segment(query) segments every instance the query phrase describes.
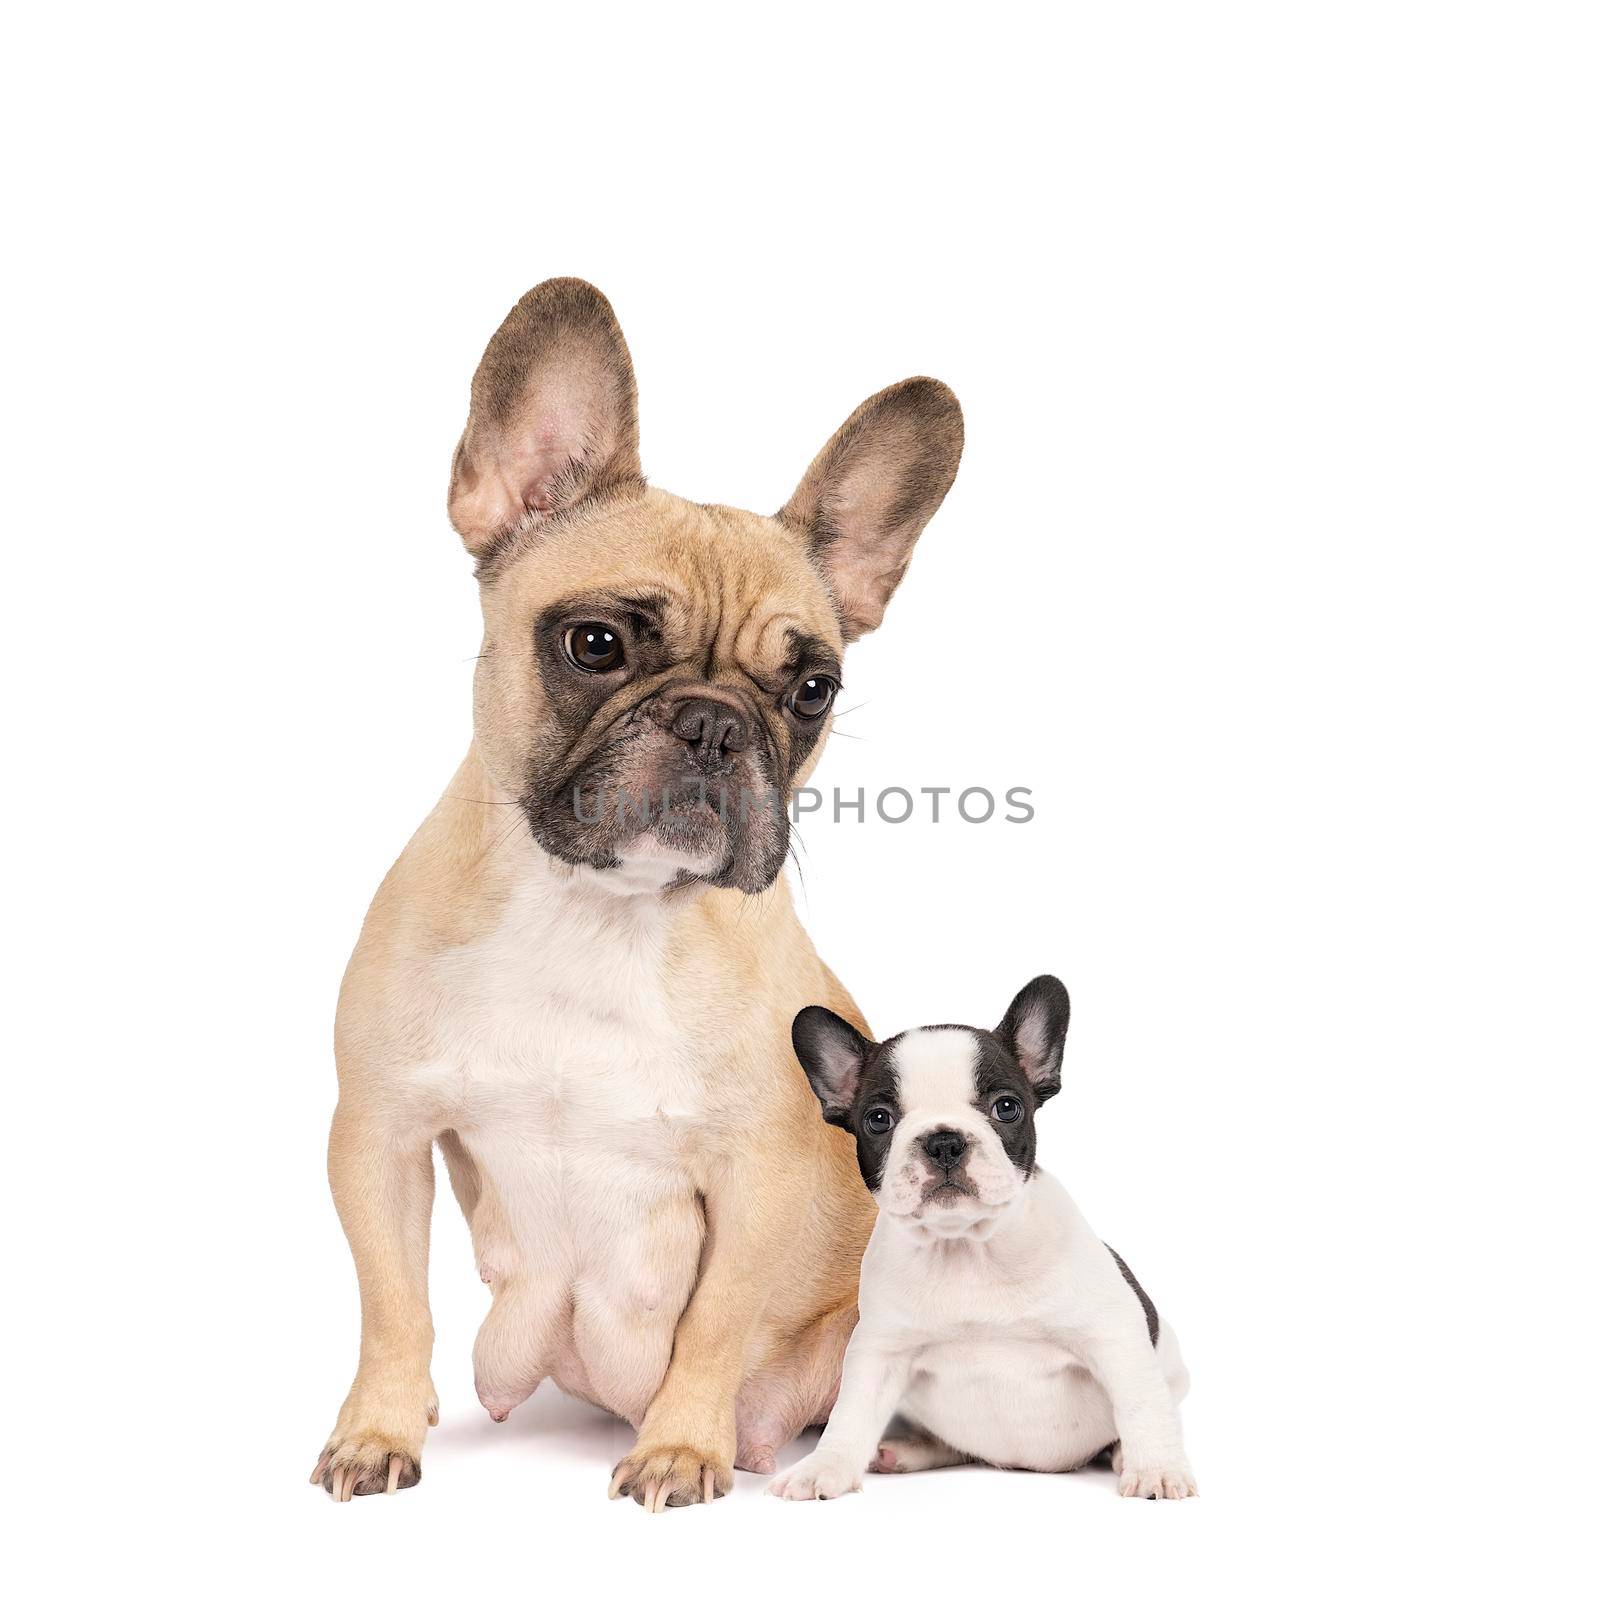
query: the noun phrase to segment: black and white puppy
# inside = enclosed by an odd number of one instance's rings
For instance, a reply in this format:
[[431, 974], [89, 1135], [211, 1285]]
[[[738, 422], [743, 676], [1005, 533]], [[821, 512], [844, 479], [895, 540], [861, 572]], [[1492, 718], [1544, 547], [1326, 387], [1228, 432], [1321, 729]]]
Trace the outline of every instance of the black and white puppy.
[[829, 1120], [856, 1135], [861, 1172], [880, 1210], [860, 1271], [860, 1321], [848, 1346], [839, 1397], [815, 1452], [772, 1482], [771, 1492], [788, 1499], [827, 1499], [860, 1488], [863, 1471], [909, 1472], [973, 1461], [1038, 1471], [1071, 1471], [1110, 1448], [1123, 1496], [1180, 1499], [1197, 1493], [1176, 1413], [1189, 1382], [1174, 1335], [1120, 1258], [1098, 1239], [1062, 1186], [1036, 1165], [1035, 1112], [1059, 1087], [1070, 1000], [1059, 979], [1043, 975], [1021, 990], [995, 1031], [959, 1026], [920, 1027], [875, 1045], [830, 1010], [810, 1006], [793, 1024], [794, 1046]]

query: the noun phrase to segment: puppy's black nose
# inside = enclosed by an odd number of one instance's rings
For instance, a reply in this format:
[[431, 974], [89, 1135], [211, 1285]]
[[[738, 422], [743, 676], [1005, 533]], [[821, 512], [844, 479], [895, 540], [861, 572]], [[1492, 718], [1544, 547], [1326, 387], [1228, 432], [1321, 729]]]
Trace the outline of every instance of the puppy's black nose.
[[703, 697], [684, 700], [677, 710], [672, 723], [672, 732], [687, 743], [698, 746], [704, 753], [735, 752], [744, 750], [749, 740], [748, 724], [742, 714], [726, 702]]
[[922, 1147], [931, 1162], [948, 1172], [956, 1166], [967, 1150], [968, 1142], [964, 1135], [954, 1129], [939, 1129], [926, 1134], [921, 1141]]

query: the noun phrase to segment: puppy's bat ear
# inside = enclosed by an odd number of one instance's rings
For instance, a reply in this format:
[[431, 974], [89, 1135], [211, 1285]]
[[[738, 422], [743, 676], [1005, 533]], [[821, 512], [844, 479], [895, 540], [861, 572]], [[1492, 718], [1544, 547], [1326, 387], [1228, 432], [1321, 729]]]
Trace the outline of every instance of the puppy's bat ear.
[[642, 484], [637, 435], [637, 397], [631, 357], [610, 304], [596, 288], [577, 278], [557, 278], [539, 284], [518, 301], [489, 342], [472, 381], [469, 419], [453, 460], [448, 502], [450, 519], [471, 553], [480, 557], [504, 534], [568, 508], [595, 491], [617, 484]]
[[791, 1028], [794, 1050], [822, 1106], [824, 1118], [835, 1125], [845, 1126], [852, 1109], [870, 1044], [853, 1026], [826, 1008], [812, 1005], [798, 1013]]
[[908, 564], [915, 541], [944, 498], [955, 477], [964, 441], [961, 409], [950, 389], [932, 378], [915, 377], [881, 391], [862, 404], [825, 445], [778, 517], [806, 540], [831, 589], [847, 643], [876, 627]]
[[1032, 980], [1013, 1000], [995, 1034], [1017, 1061], [1033, 1087], [1040, 1103], [1060, 1090], [1062, 1057], [1071, 1013], [1067, 988], [1056, 977], [1045, 975]]

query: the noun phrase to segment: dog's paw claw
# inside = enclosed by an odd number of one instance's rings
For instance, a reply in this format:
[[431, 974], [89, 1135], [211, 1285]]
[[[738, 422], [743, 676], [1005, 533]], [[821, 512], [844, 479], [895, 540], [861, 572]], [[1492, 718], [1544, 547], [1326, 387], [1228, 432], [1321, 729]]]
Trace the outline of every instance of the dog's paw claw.
[[612, 1500], [627, 1496], [651, 1512], [688, 1505], [707, 1503], [727, 1493], [732, 1487], [731, 1467], [690, 1448], [654, 1450], [636, 1450], [619, 1463], [610, 1480], [608, 1495]]
[[310, 1481], [339, 1502], [370, 1494], [392, 1494], [420, 1482], [420, 1460], [427, 1427], [438, 1421], [438, 1400], [431, 1382], [404, 1374], [390, 1386], [401, 1391], [375, 1400], [374, 1392], [386, 1385], [358, 1381], [340, 1412], [333, 1432], [319, 1456]]
[[391, 1450], [381, 1442], [352, 1440], [323, 1452], [311, 1479], [312, 1484], [322, 1486], [336, 1502], [347, 1502], [354, 1497], [375, 1494], [394, 1494], [400, 1489], [412, 1487], [420, 1481], [420, 1463], [408, 1452]]

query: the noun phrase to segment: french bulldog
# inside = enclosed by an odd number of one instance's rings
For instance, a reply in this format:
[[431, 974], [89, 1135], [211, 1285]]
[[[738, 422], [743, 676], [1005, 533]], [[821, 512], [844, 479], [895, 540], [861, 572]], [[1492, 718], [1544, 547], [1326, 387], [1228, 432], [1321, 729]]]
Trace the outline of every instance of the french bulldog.
[[328, 1151], [331, 1186], [360, 1280], [361, 1336], [358, 1372], [311, 1478], [339, 1500], [416, 1484], [426, 1427], [437, 1418], [427, 1277], [434, 1144], [440, 1146], [492, 1300], [473, 1355], [478, 1396], [501, 1421], [546, 1378], [638, 1428], [609, 1488], [653, 1510], [714, 1499], [731, 1488], [733, 1466], [770, 1473], [777, 1448], [829, 1411], [856, 1306], [857, 1267], [873, 1218], [844, 1135], [821, 1124], [789, 1039], [794, 1012], [820, 1001], [864, 1028], [859, 1012], [799, 926], [784, 877], [791, 795], [813, 769], [827, 737], [847, 644], [877, 626], [922, 530], [953, 482], [964, 439], [959, 405], [944, 384], [914, 377], [870, 397], [834, 434], [776, 515], [693, 503], [647, 485], [640, 469], [634, 369], [611, 305], [586, 282], [543, 282], [519, 300], [486, 347], [450, 476], [449, 516], [475, 562], [484, 619], [468, 755], [377, 893], [344, 979], [335, 1028], [339, 1094]]
[[1182, 1443], [1177, 1407], [1189, 1382], [1174, 1334], [1121, 1258], [1097, 1238], [1061, 1184], [1037, 1166], [1034, 1115], [1059, 1089], [1070, 1000], [1060, 980], [1043, 975], [1019, 992], [997, 1029], [925, 1026], [874, 1045], [847, 1019], [818, 1006], [801, 1011], [792, 1027], [795, 1047], [829, 1122], [855, 1135], [860, 1173], [879, 1210], [860, 1273], [860, 1321], [849, 1342], [839, 1397], [815, 1451], [771, 1483], [769, 1491], [789, 1500], [828, 1499], [859, 1489], [864, 1471], [913, 1472], [973, 1461], [1042, 1472], [1070, 1472], [1109, 1450], [1123, 1496], [1180, 1499], [1197, 1493]]

